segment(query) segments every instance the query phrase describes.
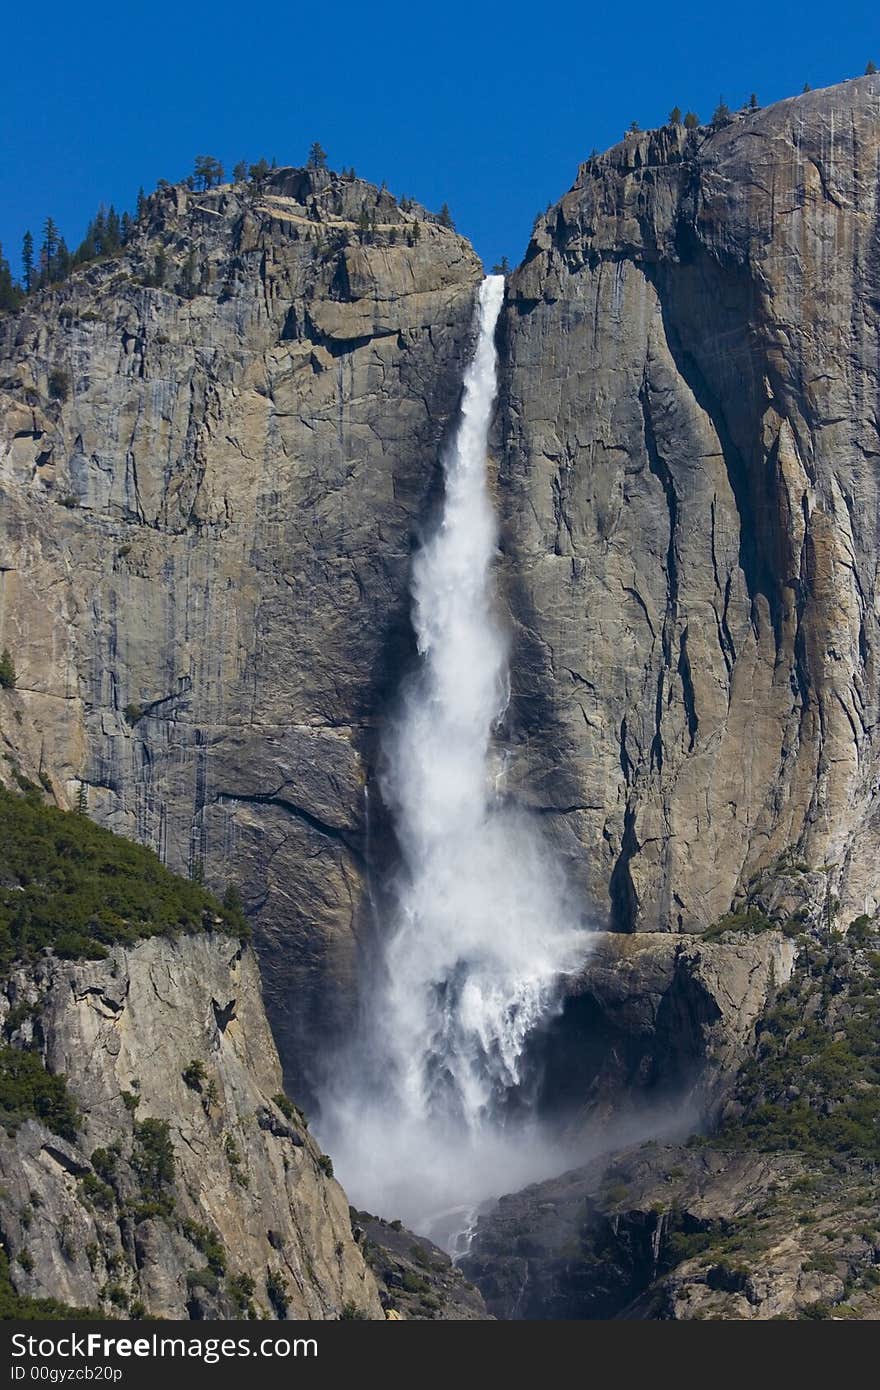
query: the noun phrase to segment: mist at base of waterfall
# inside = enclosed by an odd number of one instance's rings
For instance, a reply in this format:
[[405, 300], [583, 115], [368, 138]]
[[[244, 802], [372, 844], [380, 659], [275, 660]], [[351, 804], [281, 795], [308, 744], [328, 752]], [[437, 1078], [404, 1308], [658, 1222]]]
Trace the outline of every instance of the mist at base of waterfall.
[[330, 1132], [318, 1126], [320, 1138], [332, 1151], [335, 1170], [353, 1206], [388, 1220], [400, 1219], [412, 1232], [427, 1237], [454, 1257], [465, 1253], [480, 1214], [505, 1195], [645, 1142], [678, 1143], [691, 1136], [701, 1123], [698, 1107], [685, 1096], [657, 1101], [628, 1102], [609, 1119], [568, 1117], [549, 1124], [529, 1116], [469, 1134], [456, 1125], [430, 1121], [418, 1126], [398, 1123], [378, 1105], [359, 1107], [354, 1099], [337, 1114]]
[[400, 1124], [379, 1109], [362, 1111], [353, 1103], [349, 1111], [339, 1114], [331, 1132], [320, 1136], [333, 1154], [334, 1168], [353, 1205], [389, 1219], [401, 1219], [406, 1226], [452, 1253], [459, 1253], [463, 1236], [485, 1202], [536, 1179], [560, 1171], [560, 1152], [533, 1123], [517, 1126], [508, 1133], [491, 1126], [476, 1134], [434, 1121]]

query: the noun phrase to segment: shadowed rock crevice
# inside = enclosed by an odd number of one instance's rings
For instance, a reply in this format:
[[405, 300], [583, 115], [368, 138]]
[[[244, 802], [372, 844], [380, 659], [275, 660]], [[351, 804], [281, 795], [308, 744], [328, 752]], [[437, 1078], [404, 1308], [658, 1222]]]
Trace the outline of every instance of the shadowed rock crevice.
[[783, 542], [776, 530], [772, 465], [762, 457], [762, 420], [769, 401], [754, 376], [763, 368], [761, 345], [756, 332], [761, 306], [746, 272], [740, 266], [720, 266], [702, 246], [693, 246], [682, 265], [664, 266], [656, 274], [666, 339], [678, 372], [711, 425], [719, 441], [737, 510], [739, 542], [739, 563], [753, 603], [759, 593], [766, 600], [779, 641], [779, 592]]
[[639, 844], [635, 829], [635, 809], [628, 807], [624, 816], [624, 825], [620, 851], [611, 874], [609, 885], [609, 893], [611, 901], [611, 929], [622, 933], [635, 931], [639, 905], [637, 895], [630, 871], [630, 865], [639, 848]]

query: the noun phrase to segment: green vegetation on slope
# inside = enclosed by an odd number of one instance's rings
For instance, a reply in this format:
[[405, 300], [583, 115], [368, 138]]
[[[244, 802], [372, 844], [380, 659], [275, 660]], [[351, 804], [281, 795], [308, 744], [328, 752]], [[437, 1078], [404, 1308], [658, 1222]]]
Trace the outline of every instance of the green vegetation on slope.
[[740, 1118], [728, 1120], [711, 1142], [722, 1148], [743, 1147], [766, 1151], [798, 1151], [818, 1157], [824, 1154], [880, 1162], [880, 955], [876, 924], [860, 918], [847, 939], [836, 939], [826, 949], [810, 941], [803, 949], [794, 975], [760, 1024], [755, 1055], [740, 1072], [735, 1098], [741, 1110]]
[[751, 905], [726, 914], [706, 929], [700, 940], [710, 942], [722, 939], [729, 933], [755, 935], [770, 931], [782, 931], [787, 935], [792, 935], [801, 929], [799, 923], [795, 921], [781, 925], [771, 920], [757, 907]]
[[76, 1108], [68, 1092], [64, 1076], [48, 1074], [38, 1053], [8, 1046], [0, 1047], [0, 1123], [11, 1133], [26, 1119], [37, 1118], [53, 1132], [71, 1141], [75, 1138], [77, 1118]]
[[47, 806], [35, 794], [20, 796], [0, 788], [0, 970], [19, 960], [30, 961], [49, 946], [62, 958], [103, 958], [113, 943], [130, 943], [145, 937], [214, 928], [244, 938], [248, 928], [235, 896], [228, 894], [224, 906], [201, 885], [171, 873], [152, 851], [101, 828], [86, 817]]

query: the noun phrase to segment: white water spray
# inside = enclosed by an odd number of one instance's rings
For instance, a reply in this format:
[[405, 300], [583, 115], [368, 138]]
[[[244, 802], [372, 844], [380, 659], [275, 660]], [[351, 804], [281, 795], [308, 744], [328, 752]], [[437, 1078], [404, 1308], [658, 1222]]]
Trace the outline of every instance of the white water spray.
[[461, 417], [452, 447], [444, 458], [445, 498], [440, 526], [416, 557], [412, 571], [413, 620], [421, 662], [387, 742], [383, 795], [394, 817], [404, 862], [392, 921], [382, 943], [384, 971], [370, 1005], [371, 1026], [367, 1049], [381, 1085], [371, 1093], [347, 1067], [344, 1086], [328, 1097], [323, 1125], [344, 1181], [356, 1200], [423, 1225], [440, 1206], [466, 1207], [534, 1175], [541, 1144], [533, 1125], [504, 1126], [503, 1101], [522, 1082], [521, 1065], [526, 1037], [554, 1005], [560, 976], [584, 958], [585, 943], [568, 903], [563, 876], [531, 818], [504, 802], [499, 790], [503, 771], [492, 749], [492, 734], [504, 713], [508, 695], [507, 642], [494, 614], [491, 575], [498, 534], [486, 476], [488, 434], [497, 387], [495, 329], [503, 297], [503, 276], [489, 276], [480, 287], [477, 348], [465, 375]]

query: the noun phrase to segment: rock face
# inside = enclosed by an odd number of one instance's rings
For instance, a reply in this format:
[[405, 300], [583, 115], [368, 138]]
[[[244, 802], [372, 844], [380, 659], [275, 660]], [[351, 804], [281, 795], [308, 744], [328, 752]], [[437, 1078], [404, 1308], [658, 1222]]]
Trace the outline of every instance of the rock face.
[[377, 1279], [380, 1299], [387, 1315], [402, 1320], [486, 1320], [490, 1317], [479, 1291], [466, 1279], [447, 1253], [427, 1239], [405, 1228], [399, 1220], [387, 1220], [361, 1211], [353, 1212], [353, 1229], [365, 1259]]
[[[742, 996], [738, 1069], [719, 1069], [717, 1063], [734, 1055], [736, 1000], [723, 998], [707, 1042], [716, 1050], [702, 1074], [715, 1082], [715, 1131], [678, 1146], [651, 1142], [621, 1150], [504, 1198], [479, 1221], [464, 1272], [476, 1280], [495, 1316], [522, 1318], [877, 1318], [880, 1314], [880, 1232], [875, 1175], [880, 1151], [880, 922], [863, 917], [846, 934], [800, 934], [794, 968], [788, 957], [789, 980], [760, 1004], [760, 970], [749, 969], [753, 982]], [[714, 977], [732, 981], [758, 943], [700, 943], [698, 952], [731, 951], [699, 965], [688, 991], [696, 1008], [678, 1009], [666, 1065], [674, 1070], [688, 1039], [687, 1019], [710, 1015], [693, 987]], [[610, 1000], [622, 1001], [632, 1020], [608, 1049], [613, 1068], [630, 1059], [638, 1043], [639, 1016], [660, 1020], [650, 968], [637, 967], [647, 995], [640, 1009], [633, 968], [621, 962], [610, 981]], [[655, 1023], [650, 1065], [656, 1068], [664, 1042]], [[675, 936], [652, 934], [653, 945], [675, 944]], [[601, 998], [602, 968], [591, 989]], [[624, 944], [645, 941], [638, 935], [615, 939]], [[596, 1147], [596, 1124], [585, 1135]], [[639, 1132], [658, 1134], [656, 1121]]]
[[685, 1133], [696, 1123], [715, 1120], [744, 1061], [752, 1054], [756, 1025], [779, 988], [791, 978], [796, 952], [794, 943], [775, 931], [752, 937], [730, 935], [722, 941], [705, 942], [666, 933], [596, 934], [594, 948], [582, 972], [568, 981], [562, 1009], [532, 1041], [535, 1072], [540, 1077], [539, 1104], [549, 1117], [560, 1116], [596, 1135], [597, 1125], [654, 1111], [666, 1125]]
[[[283, 1100], [280, 1064], [264, 1012], [254, 952], [223, 936], [152, 939], [132, 948], [115, 948], [103, 962], [47, 961], [14, 971], [0, 996], [0, 1014], [7, 1039], [38, 1048], [51, 1072], [64, 1074], [82, 1117], [75, 1144], [59, 1137], [31, 1118], [11, 1136], [0, 1128], [0, 1182], [3, 1186], [2, 1235], [16, 1292], [123, 1316], [147, 1313], [166, 1318], [243, 1316], [250, 1304], [262, 1317], [339, 1318], [347, 1308], [368, 1317], [383, 1317], [375, 1283], [352, 1236], [347, 1200], [298, 1112]], [[173, 1175], [155, 1177], [156, 1139], [165, 1123], [173, 1152]]]
[[315, 171], [278, 170], [261, 183], [194, 194], [179, 187], [156, 193], [124, 254], [79, 272], [0, 325], [0, 642], [15, 658], [17, 690], [0, 694], [0, 725], [11, 760], [1, 771], [48, 779], [61, 805], [75, 805], [85, 784], [89, 813], [112, 829], [150, 843], [177, 872], [202, 864], [209, 882], [238, 881], [255, 927], [268, 1002], [282, 1054], [291, 1068], [350, 1011], [356, 932], [365, 901], [366, 779], [375, 754], [374, 720], [411, 648], [406, 597], [410, 546], [438, 485], [438, 449], [458, 397], [481, 266], [466, 242], [424, 212], [356, 179]]
[[880, 1312], [877, 1271], [880, 1249], [868, 1167], [840, 1163], [832, 1181], [816, 1174], [800, 1154], [735, 1154], [650, 1144], [618, 1155], [611, 1170], [601, 1162], [504, 1198], [490, 1215], [481, 1219], [464, 1272], [480, 1285], [490, 1310], [498, 1317], [524, 1319], [794, 1319], [819, 1316], [875, 1320]]
[[735, 117], [721, 129], [689, 132], [678, 126], [636, 135], [582, 166], [573, 189], [537, 223], [524, 263], [512, 278], [502, 331], [504, 391], [499, 420], [499, 502], [503, 508], [509, 596], [516, 624], [513, 715], [521, 792], [541, 808], [602, 919], [621, 930], [697, 931], [720, 916], [753, 876], [794, 846], [812, 868], [828, 864], [843, 923], [879, 902], [876, 738], [878, 369], [880, 78], [871, 76]]

